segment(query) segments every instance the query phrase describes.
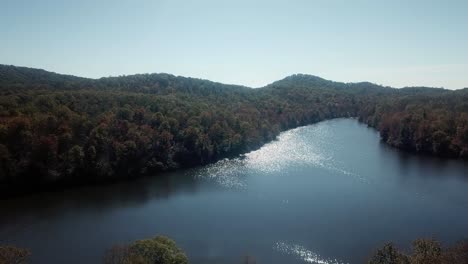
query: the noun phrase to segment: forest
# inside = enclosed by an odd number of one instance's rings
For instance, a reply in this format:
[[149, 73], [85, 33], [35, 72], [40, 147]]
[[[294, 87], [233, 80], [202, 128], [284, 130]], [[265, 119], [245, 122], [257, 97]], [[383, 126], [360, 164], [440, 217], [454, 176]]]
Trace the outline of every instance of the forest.
[[368, 83], [344, 83], [329, 81], [315, 76], [298, 74], [257, 89], [165, 74], [147, 74], [91, 79], [59, 74], [37, 69], [4, 65], [0, 65], [0, 194], [5, 195], [70, 185], [104, 182], [147, 175], [156, 175], [160, 172], [210, 163], [219, 159], [250, 151], [274, 139], [282, 131], [332, 118], [353, 117], [379, 131], [383, 142], [400, 149], [421, 154], [464, 159], [468, 159], [468, 88], [453, 91], [438, 88], [412, 87], [399, 89]]

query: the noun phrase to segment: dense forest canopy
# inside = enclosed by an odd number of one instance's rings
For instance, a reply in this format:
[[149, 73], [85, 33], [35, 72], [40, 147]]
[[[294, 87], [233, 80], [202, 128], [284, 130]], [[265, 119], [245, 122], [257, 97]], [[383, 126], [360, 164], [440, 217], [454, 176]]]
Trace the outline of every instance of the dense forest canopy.
[[468, 158], [468, 89], [454, 91], [442, 89], [419, 87], [397, 89], [369, 83], [346, 83], [334, 82], [310, 75], [294, 75], [257, 89], [165, 74], [143, 74], [95, 79], [90, 79], [53, 73], [37, 69], [0, 65], [0, 191], [23, 189], [38, 189], [47, 186], [106, 181], [119, 178], [126, 178], [212, 162], [218, 159], [252, 150], [275, 138], [281, 131], [331, 118], [355, 117], [380, 131], [383, 141], [395, 147], [415, 152], [457, 158]]

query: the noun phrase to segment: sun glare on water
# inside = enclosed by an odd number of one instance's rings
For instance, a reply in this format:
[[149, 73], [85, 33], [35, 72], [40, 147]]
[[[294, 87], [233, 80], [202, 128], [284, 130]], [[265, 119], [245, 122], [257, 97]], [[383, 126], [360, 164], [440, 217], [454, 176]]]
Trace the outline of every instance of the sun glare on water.
[[366, 179], [355, 173], [345, 168], [334, 158], [333, 147], [328, 145], [333, 141], [329, 139], [331, 127], [321, 124], [315, 125], [297, 128], [281, 133], [276, 140], [267, 144], [261, 148], [241, 156], [237, 158], [221, 160], [214, 164], [206, 166], [197, 173], [197, 177], [213, 180], [224, 187], [231, 188], [243, 189], [248, 188], [245, 179], [249, 174], [256, 173], [268, 174], [281, 172], [286, 169], [292, 169], [302, 166], [309, 166], [326, 169], [344, 175], [353, 177], [366, 184]]
[[290, 244], [283, 242], [277, 242], [273, 248], [278, 251], [285, 254], [292, 255], [308, 263], [321, 264], [348, 264], [345, 262], [343, 262], [336, 259], [327, 259], [322, 257], [318, 254], [310, 250], [309, 250], [302, 246], [294, 244]]

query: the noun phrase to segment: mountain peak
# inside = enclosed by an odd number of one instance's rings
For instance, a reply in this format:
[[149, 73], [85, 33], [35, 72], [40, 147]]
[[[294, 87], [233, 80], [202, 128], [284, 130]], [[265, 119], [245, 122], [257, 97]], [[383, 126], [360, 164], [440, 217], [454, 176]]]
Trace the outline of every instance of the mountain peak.
[[322, 85], [332, 83], [334, 82], [327, 80], [318, 76], [307, 74], [297, 73], [299, 74], [293, 74], [286, 77], [280, 80], [274, 82], [268, 85], [269, 86], [283, 86], [288, 85], [303, 86], [318, 85], [318, 84]]

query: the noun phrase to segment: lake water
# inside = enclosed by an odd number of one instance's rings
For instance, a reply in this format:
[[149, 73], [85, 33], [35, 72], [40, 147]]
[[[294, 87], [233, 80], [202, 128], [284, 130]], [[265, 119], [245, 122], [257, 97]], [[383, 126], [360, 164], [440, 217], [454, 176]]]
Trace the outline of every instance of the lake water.
[[192, 263], [243, 263], [245, 256], [251, 256], [258, 263], [363, 263], [375, 248], [387, 241], [393, 241], [403, 248], [409, 248], [413, 238], [433, 236], [446, 243], [451, 243], [468, 237], [468, 162], [416, 156], [400, 152], [381, 143], [377, 132], [351, 119], [336, 119], [283, 132], [277, 140], [239, 158], [226, 160], [204, 167], [117, 184], [82, 188], [1, 201], [0, 242], [30, 248], [33, 253], [33, 263], [101, 263], [105, 249], [114, 244], [120, 244], [161, 234], [171, 237], [184, 249]]

